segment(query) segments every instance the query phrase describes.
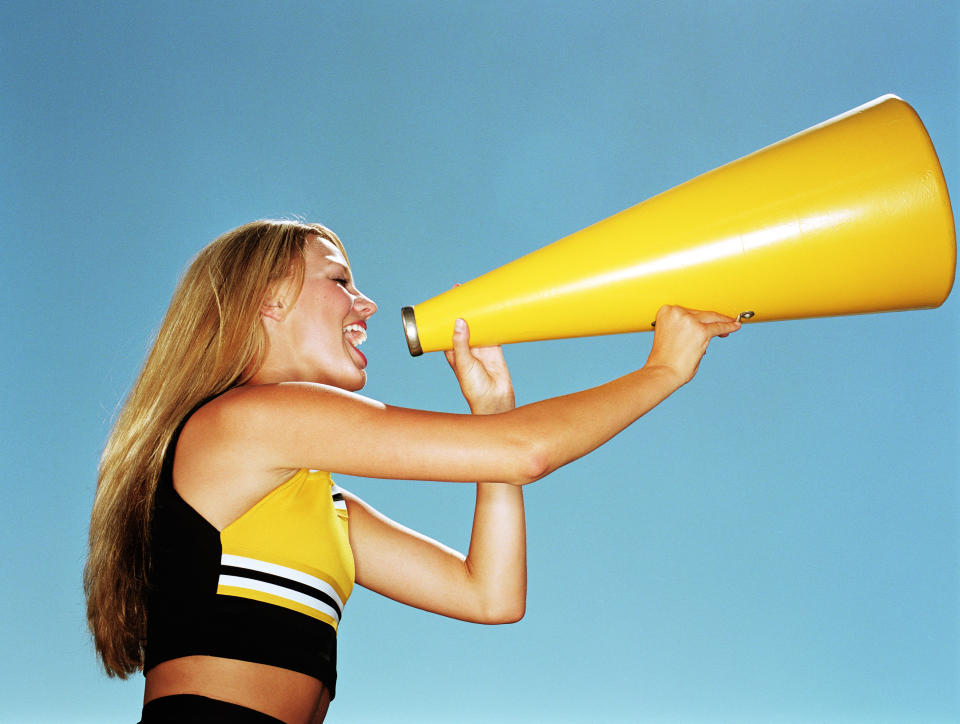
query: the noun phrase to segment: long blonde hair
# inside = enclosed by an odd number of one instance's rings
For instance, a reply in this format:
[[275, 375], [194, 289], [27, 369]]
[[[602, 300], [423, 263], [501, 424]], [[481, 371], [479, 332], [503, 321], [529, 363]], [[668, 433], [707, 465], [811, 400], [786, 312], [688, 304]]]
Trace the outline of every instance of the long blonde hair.
[[154, 495], [166, 451], [176, 427], [198, 402], [246, 382], [263, 361], [267, 342], [260, 318], [261, 305], [272, 286], [293, 276], [296, 294], [302, 284], [304, 251], [308, 236], [317, 235], [343, 247], [336, 235], [321, 225], [286, 221], [261, 220], [246, 224], [219, 237], [198, 254], [179, 283], [151, 351], [116, 420], [101, 459], [89, 535], [89, 554], [84, 573], [88, 623], [100, 658], [108, 675], [124, 678], [142, 667], [146, 627], [145, 597], [150, 564], [149, 531]]

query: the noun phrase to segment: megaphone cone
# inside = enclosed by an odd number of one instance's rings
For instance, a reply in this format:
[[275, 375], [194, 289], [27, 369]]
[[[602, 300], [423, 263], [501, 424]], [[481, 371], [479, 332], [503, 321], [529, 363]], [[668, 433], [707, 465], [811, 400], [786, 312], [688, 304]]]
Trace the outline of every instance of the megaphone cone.
[[887, 95], [707, 173], [413, 307], [404, 307], [402, 317], [411, 354], [450, 348], [455, 318], [462, 317], [470, 324], [472, 346], [649, 330], [659, 307], [666, 303], [718, 311], [734, 317], [747, 311], [752, 322], [937, 307], [947, 298], [953, 283], [956, 259], [954, 222], [945, 182], [932, 144], [916, 112], [900, 98]]

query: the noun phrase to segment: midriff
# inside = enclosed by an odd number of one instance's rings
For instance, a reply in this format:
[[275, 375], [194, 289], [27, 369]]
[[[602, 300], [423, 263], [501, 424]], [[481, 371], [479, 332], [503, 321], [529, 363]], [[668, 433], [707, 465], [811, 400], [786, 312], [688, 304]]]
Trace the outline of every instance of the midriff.
[[245, 706], [277, 718], [288, 724], [320, 724], [324, 719], [329, 703], [329, 694], [325, 686], [317, 679], [306, 674], [264, 664], [209, 656], [188, 656], [160, 663], [146, 673], [144, 703], [160, 697], [178, 694], [196, 694]]

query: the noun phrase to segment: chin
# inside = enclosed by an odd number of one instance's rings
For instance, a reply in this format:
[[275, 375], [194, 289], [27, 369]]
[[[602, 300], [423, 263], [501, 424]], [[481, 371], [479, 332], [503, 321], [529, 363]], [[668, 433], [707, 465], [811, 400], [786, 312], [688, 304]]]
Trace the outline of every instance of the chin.
[[365, 387], [367, 380], [366, 371], [360, 371], [358, 378], [355, 373], [348, 376], [342, 377], [332, 384], [347, 391], [357, 392]]

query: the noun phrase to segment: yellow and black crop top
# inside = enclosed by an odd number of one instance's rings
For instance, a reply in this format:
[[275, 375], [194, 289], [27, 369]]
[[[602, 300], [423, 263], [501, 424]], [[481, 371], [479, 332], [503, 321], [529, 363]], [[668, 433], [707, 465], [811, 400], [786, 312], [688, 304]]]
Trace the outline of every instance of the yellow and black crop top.
[[354, 582], [354, 561], [349, 544], [347, 512], [343, 494], [326, 472], [301, 469], [220, 532], [180, 497], [173, 486], [172, 467], [181, 425], [170, 443], [156, 493], [151, 526], [151, 558], [147, 602], [147, 631], [144, 672], [165, 661], [191, 655], [208, 655], [266, 664], [304, 673], [323, 681], [333, 699], [336, 680], [336, 630]]

